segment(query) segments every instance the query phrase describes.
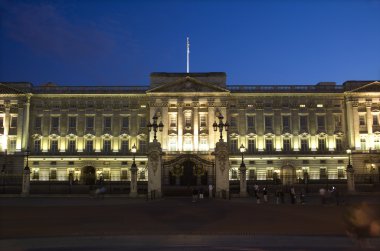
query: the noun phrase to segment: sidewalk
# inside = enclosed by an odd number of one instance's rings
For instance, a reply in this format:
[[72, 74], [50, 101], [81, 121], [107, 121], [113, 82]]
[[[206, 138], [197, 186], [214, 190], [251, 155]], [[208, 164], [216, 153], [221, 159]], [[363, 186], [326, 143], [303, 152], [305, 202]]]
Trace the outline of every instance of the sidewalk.
[[380, 238], [370, 239], [365, 243], [364, 247], [355, 241], [343, 236], [287, 236], [265, 235], [251, 235], [247, 236], [241, 235], [133, 235], [129, 236], [111, 236], [73, 237], [45, 238], [13, 239], [0, 240], [0, 246], [6, 251], [27, 250], [33, 247], [33, 250], [131, 250], [176, 250], [182, 249], [189, 250], [257, 250], [256, 248], [260, 248], [259, 250], [292, 250], [296, 249], [307, 250], [358, 250], [370, 248], [374, 250], [380, 248]]

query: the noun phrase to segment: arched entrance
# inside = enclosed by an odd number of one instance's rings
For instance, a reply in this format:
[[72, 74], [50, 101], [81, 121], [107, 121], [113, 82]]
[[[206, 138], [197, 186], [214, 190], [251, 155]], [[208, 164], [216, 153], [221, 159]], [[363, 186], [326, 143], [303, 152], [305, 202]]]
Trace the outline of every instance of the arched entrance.
[[195, 175], [194, 168], [195, 170], [195, 163], [189, 160], [188, 160], [184, 162], [183, 163], [183, 174], [184, 175], [180, 176], [180, 185], [187, 186], [192, 186], [197, 185], [197, 178]]
[[81, 178], [82, 182], [86, 185], [94, 185], [96, 181], [96, 172], [94, 167], [92, 166], [86, 166], [82, 168]]
[[290, 165], [286, 165], [281, 167], [281, 176], [282, 184], [285, 185], [291, 185], [295, 183], [296, 179], [296, 171], [294, 166]]

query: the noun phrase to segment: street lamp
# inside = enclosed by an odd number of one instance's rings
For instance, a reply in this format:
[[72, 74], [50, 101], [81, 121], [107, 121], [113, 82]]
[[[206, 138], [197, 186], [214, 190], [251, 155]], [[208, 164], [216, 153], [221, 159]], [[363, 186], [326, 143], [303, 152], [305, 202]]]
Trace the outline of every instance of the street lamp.
[[162, 120], [158, 125], [157, 122], [158, 117], [155, 114], [152, 119], [153, 119], [153, 123], [151, 123], [149, 122], [147, 126], [148, 126], [149, 133], [153, 128], [154, 136], [154, 141], [157, 141], [156, 136], [157, 132], [157, 128], [161, 133], [163, 130], [164, 124], [163, 126]]
[[136, 146], [135, 144], [134, 144], [131, 149], [131, 151], [133, 155], [133, 162], [131, 166], [131, 171], [135, 171], [137, 170], [137, 166], [135, 162]]
[[135, 162], [136, 147], [135, 144], [134, 144], [131, 149], [131, 151], [133, 154], [133, 162], [131, 166], [131, 179], [130, 196], [132, 197], [136, 197], [137, 195], [137, 166]]
[[30, 169], [28, 165], [28, 160], [30, 153], [29, 149], [26, 149], [25, 153], [26, 157], [26, 165], [24, 169], [26, 171], [30, 171]]
[[241, 144], [240, 149], [241, 154], [242, 158], [242, 159], [239, 170], [240, 170], [240, 195], [243, 197], [245, 197], [247, 192], [246, 185], [246, 166], [244, 162], [244, 154], [246, 151], [246, 149], [243, 144]]
[[229, 122], [223, 123], [223, 120], [224, 118], [222, 114], [219, 114], [218, 119], [219, 119], [219, 123], [217, 125], [216, 120], [213, 124], [213, 128], [215, 132], [219, 129], [220, 135], [220, 139], [219, 141], [223, 142], [223, 137], [222, 135], [223, 129], [224, 127], [225, 131], [228, 131], [229, 124], [227, 123]]
[[349, 160], [347, 167], [347, 171], [351, 172], [352, 170], [353, 172], [353, 166], [351, 164], [351, 149], [347, 149], [346, 152], [348, 156], [348, 160]]

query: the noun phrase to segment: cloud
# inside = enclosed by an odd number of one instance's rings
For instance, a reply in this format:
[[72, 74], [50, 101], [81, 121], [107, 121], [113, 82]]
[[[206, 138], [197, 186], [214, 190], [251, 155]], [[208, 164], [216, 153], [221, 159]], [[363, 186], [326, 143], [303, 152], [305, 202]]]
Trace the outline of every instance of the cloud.
[[67, 60], [86, 60], [90, 59], [95, 60], [104, 56], [111, 50], [115, 43], [111, 34], [101, 29], [94, 23], [75, 23], [67, 18], [54, 6], [50, 4], [11, 3], [4, 1], [1, 7], [2, 11], [2, 16], [1, 25], [7, 36], [12, 39], [28, 47], [38, 54], [44, 54], [54, 58], [58, 57]]

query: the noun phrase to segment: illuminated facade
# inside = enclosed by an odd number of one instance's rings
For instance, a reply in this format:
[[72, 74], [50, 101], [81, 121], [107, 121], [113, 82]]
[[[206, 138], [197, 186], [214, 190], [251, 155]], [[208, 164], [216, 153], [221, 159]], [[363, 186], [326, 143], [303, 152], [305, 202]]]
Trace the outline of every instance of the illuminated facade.
[[291, 183], [306, 176], [310, 179], [345, 179], [348, 160], [346, 149], [353, 149], [352, 160], [356, 173], [371, 173], [378, 174], [380, 167], [379, 155], [380, 151], [380, 81], [347, 81], [343, 85], [327, 82], [311, 85], [278, 86], [256, 85], [226, 85], [226, 73], [152, 73], [150, 86], [108, 87], [67, 87], [48, 84], [36, 87], [29, 83], [0, 83], [0, 140], [1, 164], [7, 173], [21, 172], [24, 165], [24, 152], [28, 147], [31, 153], [29, 159], [32, 180], [49, 180], [66, 181], [70, 179], [86, 182], [85, 178], [90, 174], [111, 181], [129, 181], [131, 176], [130, 171], [132, 160], [131, 148], [134, 144], [137, 148], [136, 161], [138, 168], [138, 180], [148, 180], [146, 151], [153, 136], [147, 126], [155, 114], [165, 127], [156, 135], [163, 149], [163, 185], [214, 184], [214, 148], [221, 135], [213, 130], [213, 123], [221, 113], [230, 125], [228, 131], [223, 132], [223, 139], [227, 140], [229, 148], [229, 180], [239, 179], [240, 154], [238, 149], [242, 144], [246, 147], [245, 160], [247, 168], [247, 180], [267, 180], [280, 179], [284, 183]]

